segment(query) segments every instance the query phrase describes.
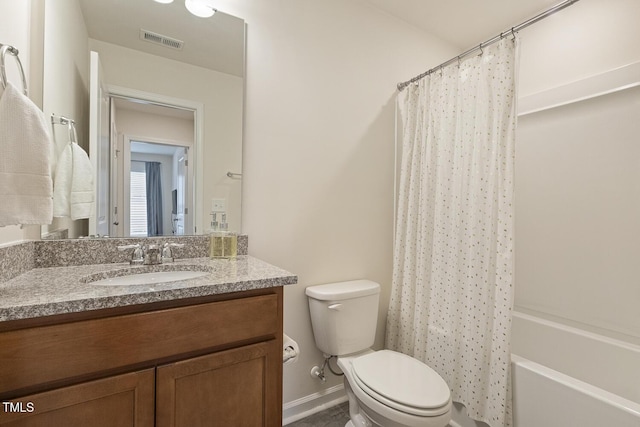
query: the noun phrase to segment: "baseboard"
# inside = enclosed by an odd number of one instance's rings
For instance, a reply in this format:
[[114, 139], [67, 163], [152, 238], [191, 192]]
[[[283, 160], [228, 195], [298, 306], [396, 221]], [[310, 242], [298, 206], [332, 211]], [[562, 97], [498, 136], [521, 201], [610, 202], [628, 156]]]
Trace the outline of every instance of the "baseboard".
[[284, 426], [326, 409], [347, 401], [347, 397], [342, 383], [319, 392], [288, 402], [283, 405], [283, 426]]

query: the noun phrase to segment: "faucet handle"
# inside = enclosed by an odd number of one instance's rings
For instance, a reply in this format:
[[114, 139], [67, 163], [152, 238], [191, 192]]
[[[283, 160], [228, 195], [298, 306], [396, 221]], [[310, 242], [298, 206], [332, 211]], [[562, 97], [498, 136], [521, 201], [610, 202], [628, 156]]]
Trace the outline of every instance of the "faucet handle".
[[174, 262], [173, 252], [171, 248], [181, 248], [185, 246], [184, 244], [172, 243], [165, 242], [163, 246], [162, 253], [162, 261], [163, 263], [170, 262]]
[[124, 245], [116, 247], [118, 250], [123, 251], [133, 249], [132, 256], [131, 255], [130, 265], [139, 265], [144, 263], [144, 250], [140, 244], [132, 244], [130, 245]]

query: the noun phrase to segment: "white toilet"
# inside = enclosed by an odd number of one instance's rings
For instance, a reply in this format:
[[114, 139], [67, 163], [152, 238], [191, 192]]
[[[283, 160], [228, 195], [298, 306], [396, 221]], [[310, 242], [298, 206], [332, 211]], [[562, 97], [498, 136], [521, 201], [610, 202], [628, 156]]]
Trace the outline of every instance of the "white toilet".
[[390, 350], [373, 351], [369, 347], [374, 344], [380, 287], [377, 283], [367, 280], [350, 281], [307, 287], [313, 331], [317, 347], [327, 356], [338, 356], [338, 365], [344, 373], [344, 384], [349, 400], [350, 420], [345, 427], [445, 427], [451, 419], [451, 397], [449, 387], [437, 373], [425, 364], [409, 356]]

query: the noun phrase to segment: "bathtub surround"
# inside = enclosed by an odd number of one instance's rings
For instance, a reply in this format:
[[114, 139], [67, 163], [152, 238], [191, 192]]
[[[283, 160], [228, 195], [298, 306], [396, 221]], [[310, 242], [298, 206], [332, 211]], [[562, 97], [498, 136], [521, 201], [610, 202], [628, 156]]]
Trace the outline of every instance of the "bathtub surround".
[[519, 427], [559, 426], [601, 427], [605, 426], [626, 427], [636, 427], [640, 425], [640, 391], [638, 380], [640, 376], [640, 346], [539, 317], [514, 311], [513, 316], [512, 366], [513, 370], [514, 424]]
[[494, 427], [511, 425], [509, 378], [511, 315], [513, 300], [513, 230], [514, 162], [516, 109], [517, 39], [507, 38], [485, 49], [483, 54], [442, 69], [409, 86], [399, 100], [402, 117], [403, 138], [392, 292], [387, 323], [387, 346], [420, 359], [437, 371], [452, 389], [453, 400], [464, 404], [469, 415]]

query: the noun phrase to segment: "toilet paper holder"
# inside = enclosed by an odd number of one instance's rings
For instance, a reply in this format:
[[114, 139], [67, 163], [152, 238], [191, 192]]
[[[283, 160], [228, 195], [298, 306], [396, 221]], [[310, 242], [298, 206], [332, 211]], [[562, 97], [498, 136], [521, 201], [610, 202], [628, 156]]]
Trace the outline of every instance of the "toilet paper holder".
[[295, 363], [298, 359], [300, 351], [298, 343], [285, 334], [283, 334], [283, 364], [288, 364]]

